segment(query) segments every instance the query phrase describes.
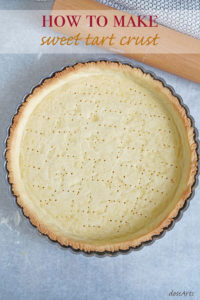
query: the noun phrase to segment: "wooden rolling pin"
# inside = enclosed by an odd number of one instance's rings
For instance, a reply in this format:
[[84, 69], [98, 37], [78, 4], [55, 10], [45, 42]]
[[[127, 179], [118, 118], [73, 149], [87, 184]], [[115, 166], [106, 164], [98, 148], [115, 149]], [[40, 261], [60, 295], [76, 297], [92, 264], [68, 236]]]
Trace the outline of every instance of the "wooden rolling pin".
[[[163, 26], [159, 25], [159, 31], [162, 38], [164, 42], [163, 49], [166, 47], [164, 53], [148, 53], [148, 51], [145, 53], [130, 53], [129, 49], [125, 50], [122, 54], [128, 57], [135, 59], [144, 63], [171, 73], [198, 83], [200, 83], [200, 40], [196, 39]], [[53, 7], [52, 13], [58, 10], [113, 10], [113, 8], [104, 5], [92, 0], [55, 0]], [[87, 34], [87, 30], [89, 33], [89, 28], [85, 27], [81, 29], [81, 33]], [[116, 46], [112, 47], [112, 51], [119, 53], [119, 49]], [[177, 53], [173, 53], [170, 49], [178, 49]], [[68, 31], [75, 31], [71, 28], [67, 28]], [[66, 34], [70, 34], [72, 32], [65, 32]], [[120, 12], [117, 9], [116, 12]]]

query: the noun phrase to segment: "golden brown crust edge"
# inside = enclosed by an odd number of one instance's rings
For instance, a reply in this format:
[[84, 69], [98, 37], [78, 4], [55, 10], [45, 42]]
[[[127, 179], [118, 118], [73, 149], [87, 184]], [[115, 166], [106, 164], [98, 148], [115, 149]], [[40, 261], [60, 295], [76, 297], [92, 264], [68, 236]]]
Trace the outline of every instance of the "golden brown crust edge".
[[[181, 105], [177, 97], [173, 95], [170, 89], [164, 86], [162, 82], [156, 79], [151, 75], [142, 71], [141, 69], [116, 62], [102, 61], [97, 62], [79, 63], [74, 66], [66, 68], [60, 72], [55, 73], [52, 77], [46, 79], [29, 94], [19, 108], [17, 113], [14, 117], [10, 129], [6, 147], [6, 154], [8, 177], [9, 182], [11, 185], [12, 191], [16, 198], [18, 204], [22, 209], [25, 216], [29, 218], [31, 223], [38, 228], [41, 233], [47, 235], [51, 240], [59, 242], [62, 246], [69, 246], [76, 250], [78, 249], [87, 252], [106, 252], [104, 251], [115, 252], [121, 250], [127, 250], [130, 248], [135, 248], [147, 241], [151, 241], [153, 237], [159, 235], [170, 225], [192, 193], [192, 187], [195, 182], [195, 177], [197, 173], [198, 158], [197, 155], [197, 143], [195, 140], [195, 132], [192, 126], [190, 118], [187, 116], [185, 108]], [[55, 84], [61, 78], [66, 76], [72, 72], [77, 71], [82, 68], [93, 66], [104, 67], [108, 65], [114, 68], [120, 68], [124, 70], [128, 70], [136, 74], [140, 77], [148, 78], [157, 89], [162, 91], [173, 104], [183, 121], [187, 135], [191, 153], [191, 167], [188, 178], [187, 186], [181, 197], [174, 208], [162, 222], [152, 231], [138, 238], [124, 242], [111, 244], [100, 245], [96, 245], [75, 241], [71, 239], [66, 239], [66, 237], [60, 236], [49, 230], [47, 226], [39, 221], [36, 214], [34, 214], [28, 209], [19, 192], [19, 185], [16, 181], [13, 174], [13, 166], [14, 160], [12, 156], [12, 150], [14, 146], [16, 138], [16, 129], [29, 101], [44, 89], [48, 88]]]

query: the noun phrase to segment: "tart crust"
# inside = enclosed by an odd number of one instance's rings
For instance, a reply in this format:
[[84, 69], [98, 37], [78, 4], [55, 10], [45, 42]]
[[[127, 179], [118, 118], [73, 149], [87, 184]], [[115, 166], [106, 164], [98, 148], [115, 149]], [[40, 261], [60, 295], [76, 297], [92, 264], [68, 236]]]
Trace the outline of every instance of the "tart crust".
[[[154, 79], [152, 75], [145, 73], [138, 68], [134, 68], [128, 65], [112, 62], [98, 61], [100, 62], [79, 63], [72, 67], [68, 67], [61, 71], [56, 73], [50, 78], [44, 80], [40, 85], [33, 89], [32, 93], [26, 97], [25, 101], [20, 106], [16, 115], [14, 116], [7, 141], [6, 155], [8, 175], [8, 180], [12, 187], [12, 193], [16, 196], [17, 202], [23, 210], [24, 215], [28, 217], [33, 225], [36, 226], [41, 233], [47, 235], [51, 240], [56, 241], [65, 246], [70, 246], [74, 249], [78, 249], [87, 252], [103, 252], [107, 251], [114, 252], [120, 250], [127, 250], [130, 248], [135, 248], [139, 246], [144, 242], [152, 240], [153, 237], [162, 233], [164, 229], [170, 225], [192, 193], [192, 187], [195, 181], [195, 177], [197, 173], [197, 165], [198, 161], [197, 156], [197, 143], [195, 140], [195, 132], [192, 126], [190, 118], [187, 116], [185, 108], [182, 106], [177, 97], [172, 94], [171, 90], [164, 86], [162, 82], [156, 79]], [[22, 191], [20, 178], [18, 173], [16, 173], [16, 166], [18, 163], [18, 149], [16, 149], [16, 144], [20, 130], [23, 130], [23, 122], [24, 118], [29, 112], [30, 108], [29, 104], [39, 98], [43, 99], [43, 95], [50, 90], [54, 90], [59, 83], [67, 78], [67, 76], [82, 69], [85, 71], [92, 66], [97, 66], [104, 69], [110, 67], [114, 69], [132, 72], [136, 76], [141, 79], [143, 78], [148, 79], [148, 81], [153, 88], [165, 95], [172, 104], [174, 108], [178, 113], [184, 125], [190, 151], [190, 165], [187, 183], [177, 203], [164, 219], [151, 231], [136, 238], [111, 243], [107, 242], [103, 244], [96, 244], [85, 241], [76, 241], [75, 239], [63, 237], [61, 234], [52, 230], [44, 223], [41, 220], [36, 213], [31, 210], [26, 203], [26, 198]]]

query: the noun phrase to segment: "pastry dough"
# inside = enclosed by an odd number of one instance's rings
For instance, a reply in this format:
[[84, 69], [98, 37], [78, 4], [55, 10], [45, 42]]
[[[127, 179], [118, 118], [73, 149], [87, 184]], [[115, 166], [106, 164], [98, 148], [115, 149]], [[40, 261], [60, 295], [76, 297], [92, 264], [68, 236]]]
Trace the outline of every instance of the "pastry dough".
[[76, 249], [88, 251], [114, 251], [137, 246], [163, 231], [164, 227], [168, 226], [176, 216], [190, 194], [197, 168], [196, 143], [194, 139], [194, 131], [183, 107], [175, 96], [159, 81], [139, 69], [118, 63], [104, 62], [77, 64], [58, 73], [46, 80], [29, 95], [14, 118], [7, 146], [7, 155], [9, 179], [18, 202], [25, 214], [40, 231], [63, 245], [69, 245]]

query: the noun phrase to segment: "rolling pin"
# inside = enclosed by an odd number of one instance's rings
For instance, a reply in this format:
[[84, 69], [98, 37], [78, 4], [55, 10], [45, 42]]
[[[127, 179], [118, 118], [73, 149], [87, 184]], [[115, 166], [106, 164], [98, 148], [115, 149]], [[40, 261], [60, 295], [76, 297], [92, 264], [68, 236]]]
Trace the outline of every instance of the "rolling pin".
[[[177, 75], [181, 77], [195, 82], [200, 84], [200, 40], [194, 38], [176, 31], [163, 26], [159, 25], [159, 32], [164, 42], [163, 49], [166, 47], [164, 53], [148, 53], [148, 51], [141, 53], [130, 53], [130, 49], [126, 49], [122, 54], [120, 51], [116, 44], [111, 50], [119, 54], [121, 54], [162, 70]], [[52, 11], [53, 15], [57, 10], [102, 10], [107, 11], [111, 10], [113, 11], [120, 12], [108, 6], [107, 6], [93, 0], [55, 0]], [[85, 26], [86, 27], [81, 28], [81, 33], [87, 34], [89, 32], [89, 28]], [[169, 49], [177, 49], [177, 53], [175, 53]], [[68, 28], [69, 31], [75, 32], [73, 28]], [[69, 34], [71, 32], [64, 32], [65, 34]], [[125, 13], [125, 14], [130, 16], [129, 14]]]

